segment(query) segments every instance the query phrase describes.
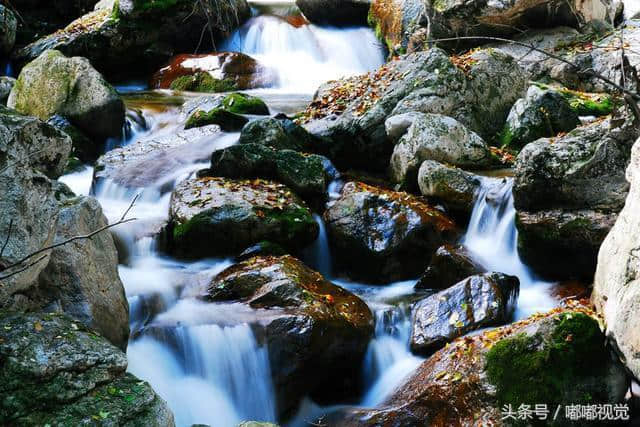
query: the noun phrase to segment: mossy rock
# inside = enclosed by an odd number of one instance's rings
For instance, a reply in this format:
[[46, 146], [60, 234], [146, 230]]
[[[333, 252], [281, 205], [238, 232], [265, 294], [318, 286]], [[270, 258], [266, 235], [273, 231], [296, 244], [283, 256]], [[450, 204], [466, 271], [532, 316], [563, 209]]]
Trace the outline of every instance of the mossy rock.
[[240, 93], [233, 93], [228, 95], [223, 99], [222, 103], [225, 109], [233, 113], [241, 114], [264, 115], [269, 115], [269, 110], [266, 104], [260, 98]]
[[216, 108], [207, 112], [200, 110], [193, 113], [188, 119], [185, 125], [185, 129], [187, 129], [209, 125], [219, 125], [222, 130], [226, 132], [236, 132], [241, 130], [246, 123], [248, 123], [248, 119], [241, 115], [230, 112], [222, 108]]
[[235, 82], [229, 79], [219, 79], [212, 77], [208, 72], [199, 72], [192, 75], [178, 77], [170, 84], [170, 89], [178, 91], [206, 92], [210, 93], [227, 92], [237, 89]]
[[572, 110], [579, 116], [604, 116], [610, 114], [613, 110], [617, 100], [609, 94], [599, 93], [590, 93], [573, 90], [567, 88], [548, 85], [541, 83], [534, 83], [542, 89], [554, 90], [564, 97], [569, 104]]
[[614, 389], [619, 388], [619, 380], [625, 376], [617, 372], [612, 381], [607, 381], [607, 377], [610, 373], [609, 352], [605, 345], [605, 338], [597, 321], [584, 313], [576, 312], [566, 312], [541, 322], [533, 329], [503, 339], [494, 344], [486, 355], [486, 370], [488, 379], [496, 388], [496, 397], [500, 405], [511, 405], [515, 408], [522, 404], [546, 404], [554, 409], [558, 405], [612, 403], [616, 400]]

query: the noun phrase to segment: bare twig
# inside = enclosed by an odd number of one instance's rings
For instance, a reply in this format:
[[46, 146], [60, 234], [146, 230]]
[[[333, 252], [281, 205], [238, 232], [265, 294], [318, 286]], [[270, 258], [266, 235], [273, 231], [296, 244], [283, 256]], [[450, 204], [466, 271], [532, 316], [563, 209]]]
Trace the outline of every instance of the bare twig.
[[128, 207], [125, 211], [120, 219], [120, 221], [124, 221], [126, 217], [130, 211], [133, 207], [140, 196], [140, 193], [139, 193], [135, 195]]
[[10, 220], [7, 235], [7, 236], [3, 245], [1, 249], [0, 250], [0, 258], [2, 258], [4, 251], [6, 248], [11, 236], [13, 224], [13, 218], [11, 219]]
[[560, 56], [526, 43], [504, 38], [487, 36], [458, 36], [460, 37], [442, 38], [430, 40], [430, 42], [443, 42], [465, 40], [485, 40], [499, 42], [503, 42], [522, 46], [541, 53], [568, 65], [575, 69], [577, 73], [589, 76], [601, 80], [615, 88], [621, 92], [635, 100], [640, 100], [640, 94], [629, 90], [614, 82], [610, 79], [590, 69], [588, 70], [583, 70], [576, 64]]

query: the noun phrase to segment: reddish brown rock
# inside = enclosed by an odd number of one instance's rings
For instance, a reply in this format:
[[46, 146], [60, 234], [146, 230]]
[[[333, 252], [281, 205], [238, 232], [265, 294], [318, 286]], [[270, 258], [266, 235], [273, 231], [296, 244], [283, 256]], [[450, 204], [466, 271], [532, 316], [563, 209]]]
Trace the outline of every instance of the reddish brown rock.
[[272, 71], [259, 64], [256, 60], [249, 56], [238, 52], [221, 52], [219, 53], [193, 55], [187, 54], [177, 55], [170, 60], [168, 64], [153, 75], [151, 81], [151, 87], [155, 88], [168, 89], [173, 81], [180, 77], [193, 75], [199, 72], [208, 72], [215, 78], [221, 80], [231, 80], [235, 85], [235, 89], [241, 90], [272, 86], [278, 79]]

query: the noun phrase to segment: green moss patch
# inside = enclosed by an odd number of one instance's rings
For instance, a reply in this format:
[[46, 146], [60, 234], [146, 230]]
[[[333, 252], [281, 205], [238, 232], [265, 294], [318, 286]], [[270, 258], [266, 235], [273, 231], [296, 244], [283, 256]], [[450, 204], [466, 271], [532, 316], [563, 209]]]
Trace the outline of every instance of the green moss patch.
[[242, 114], [265, 115], [269, 115], [269, 110], [266, 104], [259, 98], [240, 93], [232, 93], [224, 98], [222, 103], [225, 109], [233, 113]]
[[567, 88], [550, 86], [542, 83], [536, 83], [537, 86], [543, 89], [556, 91], [562, 95], [567, 101], [574, 112], [580, 116], [602, 116], [610, 114], [613, 110], [615, 104], [615, 100], [611, 95], [600, 93], [589, 93], [572, 90]]
[[238, 89], [234, 81], [230, 79], [216, 79], [206, 72], [199, 72], [192, 75], [178, 77], [170, 84], [170, 89], [180, 91], [207, 92], [211, 93], [226, 92]]
[[185, 125], [185, 129], [205, 126], [214, 124], [219, 125], [222, 130], [226, 132], [231, 132], [240, 131], [242, 128], [248, 121], [245, 117], [228, 111], [222, 108], [216, 108], [207, 112], [199, 110], [192, 114], [188, 119]]

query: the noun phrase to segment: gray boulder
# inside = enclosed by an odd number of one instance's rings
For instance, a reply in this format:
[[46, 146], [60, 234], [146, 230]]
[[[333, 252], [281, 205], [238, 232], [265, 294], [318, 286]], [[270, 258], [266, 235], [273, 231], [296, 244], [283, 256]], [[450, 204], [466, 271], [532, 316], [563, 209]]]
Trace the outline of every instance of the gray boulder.
[[183, 257], [201, 257], [238, 254], [247, 247], [262, 241], [270, 241], [288, 248], [301, 248], [315, 240], [318, 234], [318, 226], [306, 205], [285, 186], [271, 181], [259, 180], [236, 180], [220, 178], [199, 178], [182, 181], [174, 190], [171, 197], [169, 218], [170, 222], [167, 229], [170, 252]]
[[55, 114], [59, 114], [67, 118], [85, 133], [98, 139], [121, 136], [125, 115], [124, 104], [113, 87], [92, 67], [88, 60], [78, 57], [68, 58], [58, 51], [49, 50], [23, 68], [9, 97], [7, 105], [22, 113], [32, 115], [45, 120]]
[[344, 187], [339, 198], [324, 214], [331, 247], [340, 270], [347, 273], [350, 278], [367, 280], [378, 283], [383, 283], [412, 278], [423, 272], [435, 250], [443, 244], [457, 237], [458, 231], [453, 221], [444, 214], [421, 199], [407, 193], [390, 191], [358, 182], [349, 182]]
[[284, 115], [278, 115], [273, 117], [255, 120], [247, 124], [242, 130], [239, 141], [240, 144], [254, 143], [264, 145], [278, 150], [285, 149], [310, 152], [313, 151], [314, 145], [317, 151], [316, 138], [294, 122]]
[[501, 136], [501, 142], [503, 146], [508, 146], [512, 148], [519, 148], [530, 142], [543, 137], [551, 137], [563, 132], [568, 132], [576, 128], [580, 123], [578, 116], [569, 103], [560, 93], [552, 90], [544, 90], [534, 85], [529, 88], [526, 97], [517, 101], [511, 110]]
[[474, 330], [489, 326], [494, 326], [506, 323], [511, 319], [519, 291], [519, 281], [517, 277], [496, 273], [485, 274], [472, 276], [445, 290], [432, 295], [417, 303], [412, 312], [411, 351], [419, 353], [427, 354], [439, 349], [452, 340]]
[[[123, 285], [118, 274], [118, 255], [110, 231], [104, 231], [89, 239], [79, 240], [54, 249], [51, 253], [48, 265], [39, 275], [37, 291], [32, 292], [42, 299], [41, 305], [47, 307], [47, 311], [58, 311], [63, 312], [99, 333], [121, 349], [126, 350], [129, 333], [129, 313]], [[85, 235], [106, 226], [108, 223], [97, 200], [91, 197], [81, 197], [63, 200], [59, 214], [54, 243], [60, 242], [75, 236]]]
[[17, 20], [13, 11], [4, 5], [0, 5], [0, 54], [4, 55], [8, 53], [12, 50], [16, 40]]
[[634, 145], [630, 163], [627, 172], [627, 177], [631, 185], [625, 206], [620, 213], [618, 219], [600, 248], [593, 289], [592, 300], [597, 310], [604, 318], [607, 336], [612, 339], [626, 366], [636, 377], [640, 376], [640, 343], [637, 338], [637, 330], [640, 301], [638, 250], [640, 246], [640, 228], [638, 212], [640, 211], [640, 143], [638, 140]]
[[479, 263], [474, 260], [472, 256], [463, 245], [442, 245], [433, 255], [429, 265], [416, 284], [416, 289], [446, 289], [471, 276], [480, 274], [486, 271]]
[[390, 160], [390, 174], [393, 181], [409, 188], [415, 188], [418, 176], [418, 169], [425, 160], [432, 160], [453, 165], [458, 167], [475, 169], [488, 168], [495, 163], [488, 146], [478, 135], [453, 118], [437, 114], [424, 114], [417, 117], [396, 145]]
[[340, 167], [347, 168], [355, 167], [370, 170], [386, 170], [393, 146], [386, 133], [385, 122], [391, 116], [412, 112], [439, 114], [453, 118], [484, 139], [494, 138], [502, 127], [512, 104], [524, 95], [526, 81], [523, 73], [513, 58], [494, 50], [482, 50], [473, 53], [469, 60], [469, 69], [465, 72], [453, 64], [445, 52], [438, 48], [400, 57], [368, 75], [358, 76], [329, 83], [319, 89], [305, 116], [309, 119], [305, 126], [312, 134], [326, 141], [326, 155]]
[[1, 311], [0, 317], [3, 327], [0, 331], [0, 358], [4, 362], [0, 367], [0, 393], [4, 397], [0, 402], [0, 419], [11, 425], [106, 425], [174, 427], [173, 415], [166, 404], [147, 383], [125, 372], [127, 365], [126, 355], [101, 337], [63, 315], [38, 313], [28, 314], [18, 314]]
[[465, 216], [470, 216], [475, 202], [477, 192], [481, 185], [481, 180], [478, 176], [455, 167], [450, 166], [431, 160], [427, 160], [423, 162], [418, 171], [418, 186], [421, 194], [427, 197], [435, 199], [443, 203], [451, 211], [457, 213], [461, 213]]

